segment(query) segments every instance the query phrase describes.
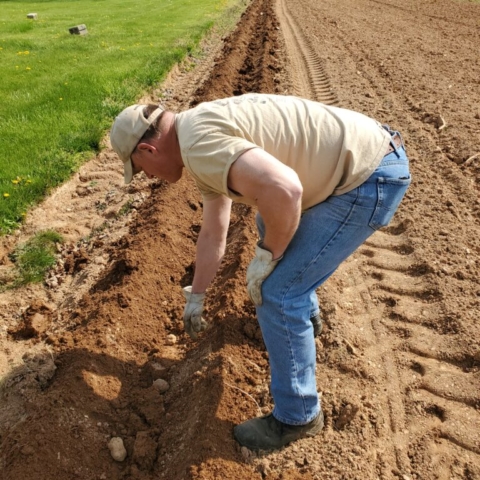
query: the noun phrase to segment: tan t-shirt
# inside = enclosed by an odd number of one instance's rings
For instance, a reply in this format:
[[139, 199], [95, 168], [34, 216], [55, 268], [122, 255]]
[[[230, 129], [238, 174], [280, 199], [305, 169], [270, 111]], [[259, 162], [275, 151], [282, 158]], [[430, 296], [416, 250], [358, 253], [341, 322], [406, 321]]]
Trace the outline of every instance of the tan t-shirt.
[[230, 167], [242, 153], [253, 148], [261, 148], [294, 170], [298, 175], [303, 187], [302, 210], [307, 209], [321, 202], [331, 195], [338, 195], [348, 192], [361, 184], [370, 176], [386, 153], [391, 136], [376, 121], [360, 113], [294, 97], [263, 94], [247, 94], [241, 96], [203, 103], [176, 116], [176, 128], [184, 165], [194, 178], [204, 198], [213, 199], [222, 194], [241, 203], [254, 204], [251, 200], [240, 196], [228, 189], [227, 178]]

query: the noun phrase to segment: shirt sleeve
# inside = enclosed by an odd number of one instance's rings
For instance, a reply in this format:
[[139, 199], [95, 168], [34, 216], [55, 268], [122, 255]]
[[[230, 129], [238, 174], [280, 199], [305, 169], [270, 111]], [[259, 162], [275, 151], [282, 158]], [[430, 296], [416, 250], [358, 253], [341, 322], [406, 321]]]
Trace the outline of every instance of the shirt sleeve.
[[238, 198], [228, 188], [227, 184], [229, 171], [232, 164], [245, 152], [258, 146], [244, 138], [219, 132], [207, 133], [184, 153], [184, 162], [187, 169], [193, 177], [203, 197], [207, 199], [213, 199], [221, 195], [234, 199]]

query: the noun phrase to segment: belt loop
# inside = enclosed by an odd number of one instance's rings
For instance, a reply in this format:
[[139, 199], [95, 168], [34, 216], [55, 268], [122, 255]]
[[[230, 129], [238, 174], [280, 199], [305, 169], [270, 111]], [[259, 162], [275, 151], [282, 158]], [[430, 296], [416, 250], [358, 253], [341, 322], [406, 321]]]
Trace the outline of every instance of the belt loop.
[[397, 134], [400, 139], [402, 147], [403, 145], [403, 139], [401, 136], [401, 134], [397, 131], [392, 130], [389, 125], [383, 123], [382, 127], [389, 133], [391, 137], [390, 144], [398, 158], [400, 158], [400, 155], [398, 151], [399, 146], [398, 148], [396, 145], [393, 138], [394, 138]]

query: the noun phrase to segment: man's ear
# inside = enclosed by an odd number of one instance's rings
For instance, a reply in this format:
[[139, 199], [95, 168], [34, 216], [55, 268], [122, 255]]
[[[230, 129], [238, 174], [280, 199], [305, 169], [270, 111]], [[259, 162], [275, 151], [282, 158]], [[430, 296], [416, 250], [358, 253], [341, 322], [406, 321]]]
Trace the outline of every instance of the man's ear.
[[137, 144], [137, 146], [136, 148], [143, 153], [147, 153], [147, 152], [151, 154], [156, 153], [157, 150], [156, 147], [148, 143], [144, 142]]

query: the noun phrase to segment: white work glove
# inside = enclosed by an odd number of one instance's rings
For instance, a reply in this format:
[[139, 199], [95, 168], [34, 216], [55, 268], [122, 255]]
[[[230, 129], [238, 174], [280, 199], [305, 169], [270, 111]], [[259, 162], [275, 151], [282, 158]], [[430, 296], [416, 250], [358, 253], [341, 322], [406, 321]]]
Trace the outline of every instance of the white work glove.
[[208, 324], [202, 317], [203, 311], [203, 304], [205, 296], [205, 293], [191, 293], [192, 286], [183, 287], [183, 292], [187, 302], [186, 303], [183, 317], [185, 330], [192, 339], [196, 339], [198, 333], [205, 330]]
[[250, 298], [255, 305], [258, 306], [262, 305], [262, 295], [261, 290], [263, 282], [272, 272], [282, 257], [276, 260], [272, 260], [273, 256], [271, 252], [262, 248], [257, 243], [256, 250], [256, 254], [254, 258], [251, 262], [247, 270], [247, 288]]

